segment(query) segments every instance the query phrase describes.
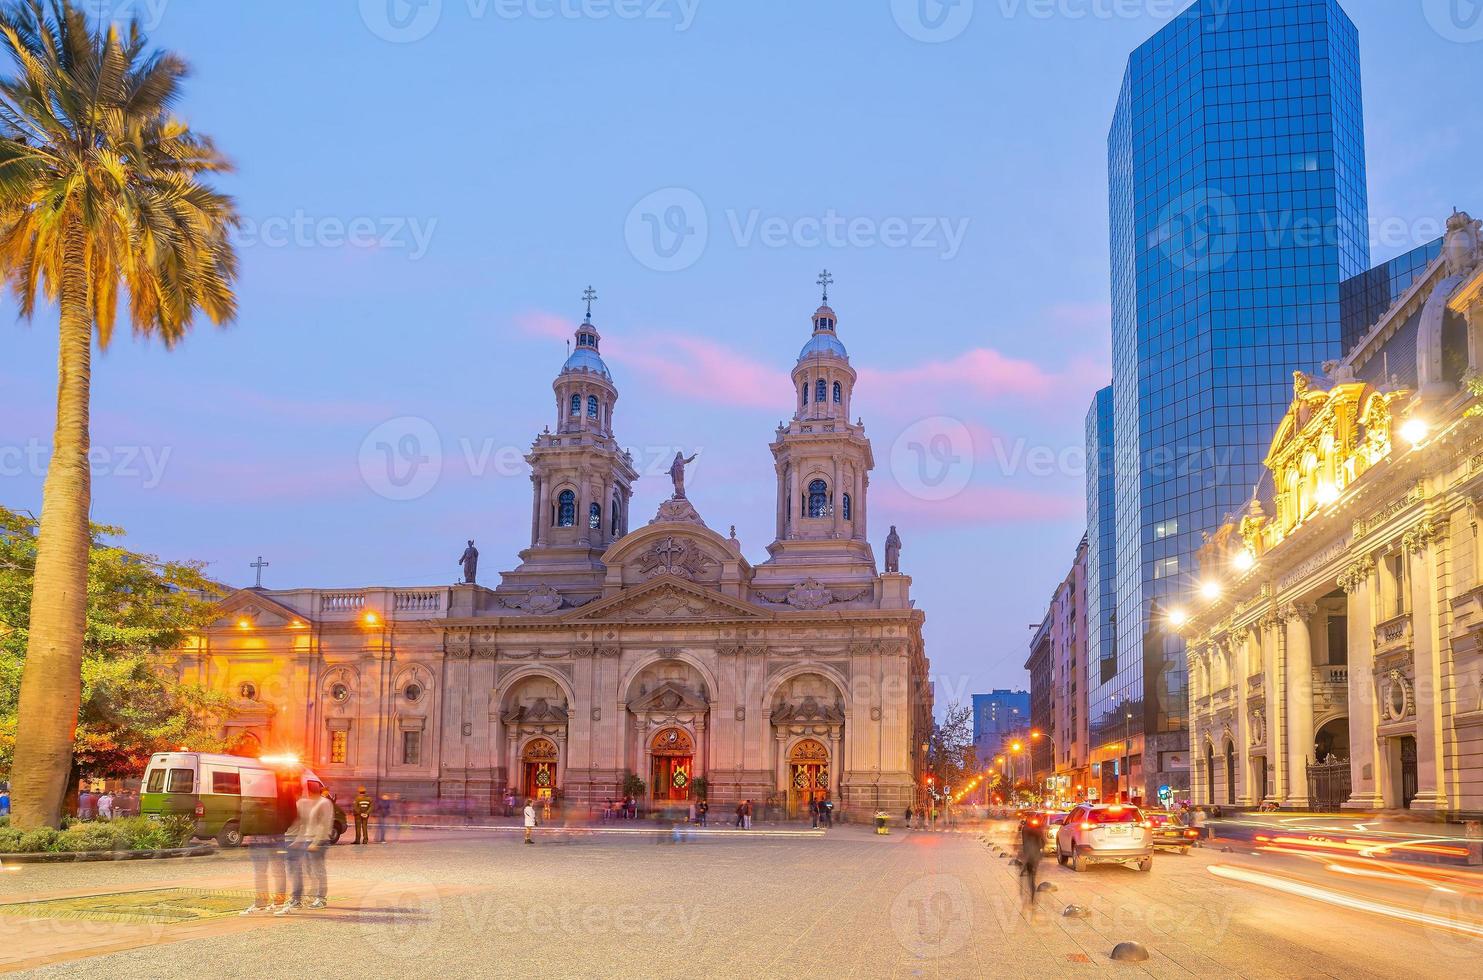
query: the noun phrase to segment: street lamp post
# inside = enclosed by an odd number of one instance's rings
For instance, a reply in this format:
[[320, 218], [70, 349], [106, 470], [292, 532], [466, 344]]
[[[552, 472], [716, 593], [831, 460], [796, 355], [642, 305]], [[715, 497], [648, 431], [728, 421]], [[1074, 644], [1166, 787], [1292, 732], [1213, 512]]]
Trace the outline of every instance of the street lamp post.
[[1123, 763], [1126, 785], [1124, 792], [1126, 796], [1126, 802], [1131, 802], [1131, 773], [1130, 769], [1131, 763], [1130, 755], [1131, 753], [1130, 726], [1132, 714], [1128, 707], [1128, 702], [1126, 697], [1124, 701], [1125, 725], [1125, 737]]

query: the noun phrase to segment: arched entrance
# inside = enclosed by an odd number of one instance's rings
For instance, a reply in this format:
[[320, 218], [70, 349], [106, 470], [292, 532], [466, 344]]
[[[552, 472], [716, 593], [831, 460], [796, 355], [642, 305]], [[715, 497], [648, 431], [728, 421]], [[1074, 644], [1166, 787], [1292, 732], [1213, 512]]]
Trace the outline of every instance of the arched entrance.
[[806, 738], [797, 742], [791, 749], [788, 759], [788, 809], [791, 817], [798, 818], [807, 814], [810, 801], [822, 801], [828, 797], [830, 760], [828, 750], [817, 740]]
[[1237, 801], [1237, 777], [1235, 751], [1233, 743], [1227, 739], [1225, 747], [1226, 785], [1226, 803], [1234, 806]]
[[547, 738], [539, 737], [527, 742], [521, 754], [522, 772], [522, 791], [525, 798], [550, 799], [557, 788], [558, 749], [554, 742]]
[[678, 727], [669, 727], [659, 731], [652, 740], [650, 749], [652, 758], [651, 793], [656, 804], [689, 801], [691, 794], [691, 786], [694, 776], [694, 741], [688, 732]]

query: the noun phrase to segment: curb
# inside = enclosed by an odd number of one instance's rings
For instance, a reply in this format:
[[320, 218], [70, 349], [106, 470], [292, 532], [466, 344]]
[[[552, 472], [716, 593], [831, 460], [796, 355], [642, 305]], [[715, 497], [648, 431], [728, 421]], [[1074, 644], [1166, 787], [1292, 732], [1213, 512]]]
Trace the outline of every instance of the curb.
[[44, 852], [0, 854], [0, 865], [11, 864], [85, 862], [167, 859], [204, 856], [216, 852], [217, 848], [207, 845], [197, 845], [190, 847], [137, 851]]

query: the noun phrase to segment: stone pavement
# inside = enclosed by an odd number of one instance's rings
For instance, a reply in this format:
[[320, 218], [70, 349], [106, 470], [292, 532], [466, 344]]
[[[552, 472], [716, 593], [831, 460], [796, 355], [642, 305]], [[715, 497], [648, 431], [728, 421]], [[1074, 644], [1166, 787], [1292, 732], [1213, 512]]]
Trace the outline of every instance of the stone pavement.
[[[838, 827], [821, 837], [720, 836], [674, 845], [666, 835], [548, 835], [529, 848], [511, 834], [427, 830], [386, 846], [337, 846], [330, 859], [332, 910], [280, 918], [218, 918], [181, 926], [123, 926], [0, 913], [0, 968], [30, 968], [33, 975], [80, 977], [240, 975], [298, 977], [361, 970], [384, 976], [694, 977], [715, 975], [869, 977], [1031, 977], [1122, 974], [1165, 977], [1376, 977], [1414, 974], [1423, 959], [1441, 973], [1467, 974], [1483, 946], [1378, 917], [1217, 878], [1207, 866], [1261, 860], [1204, 849], [1185, 857], [1161, 854], [1149, 874], [1101, 866], [1079, 876], [1048, 862], [1041, 869], [1058, 890], [1044, 896], [1033, 920], [1022, 909], [1014, 870], [973, 833], [902, 833], [879, 837], [861, 827]], [[0, 877], [0, 901], [175, 885], [240, 890], [251, 883], [247, 855], [237, 851], [204, 860], [30, 867]], [[1117, 941], [1146, 942], [1153, 958], [1142, 964], [1112, 963], [1107, 956]], [[1070, 902], [1090, 908], [1088, 919], [1064, 918], [1059, 911]]]

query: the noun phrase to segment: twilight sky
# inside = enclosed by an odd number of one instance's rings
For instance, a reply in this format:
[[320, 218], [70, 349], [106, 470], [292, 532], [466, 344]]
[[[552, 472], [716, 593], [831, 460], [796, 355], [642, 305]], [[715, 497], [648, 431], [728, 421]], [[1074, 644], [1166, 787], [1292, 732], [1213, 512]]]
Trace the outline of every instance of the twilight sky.
[[[244, 213], [240, 322], [223, 332], [204, 327], [174, 352], [123, 337], [94, 362], [94, 520], [126, 526], [133, 548], [205, 561], [222, 581], [247, 586], [260, 553], [268, 587], [451, 584], [465, 537], [479, 541], [482, 581], [492, 585], [528, 542], [530, 484], [520, 455], [555, 414], [550, 387], [589, 282], [599, 291], [594, 317], [621, 393], [615, 426], [643, 469], [633, 517], [646, 522], [669, 489], [660, 460], [699, 451], [689, 494], [712, 528], [735, 524], [749, 559], [760, 563], [773, 533], [772, 429], [793, 410], [788, 372], [808, 334], [819, 269], [830, 268], [841, 335], [861, 376], [854, 402], [875, 445], [871, 536], [879, 554], [888, 524], [899, 525], [942, 704], [993, 686], [1025, 686], [1026, 625], [1038, 621], [1083, 532], [1083, 415], [1110, 373], [1105, 138], [1127, 54], [1183, 5], [1166, 0], [888, 0], [316, 0], [91, 0], [116, 16], [139, 11], [158, 44], [183, 52], [197, 68], [181, 114], [217, 139], [241, 170], [225, 183]], [[1455, 0], [1348, 0], [1362, 40], [1375, 261], [1435, 238], [1452, 205], [1483, 212], [1483, 134], [1476, 97], [1483, 24], [1449, 19]], [[55, 396], [55, 313], [0, 332], [0, 504], [38, 511]]]

